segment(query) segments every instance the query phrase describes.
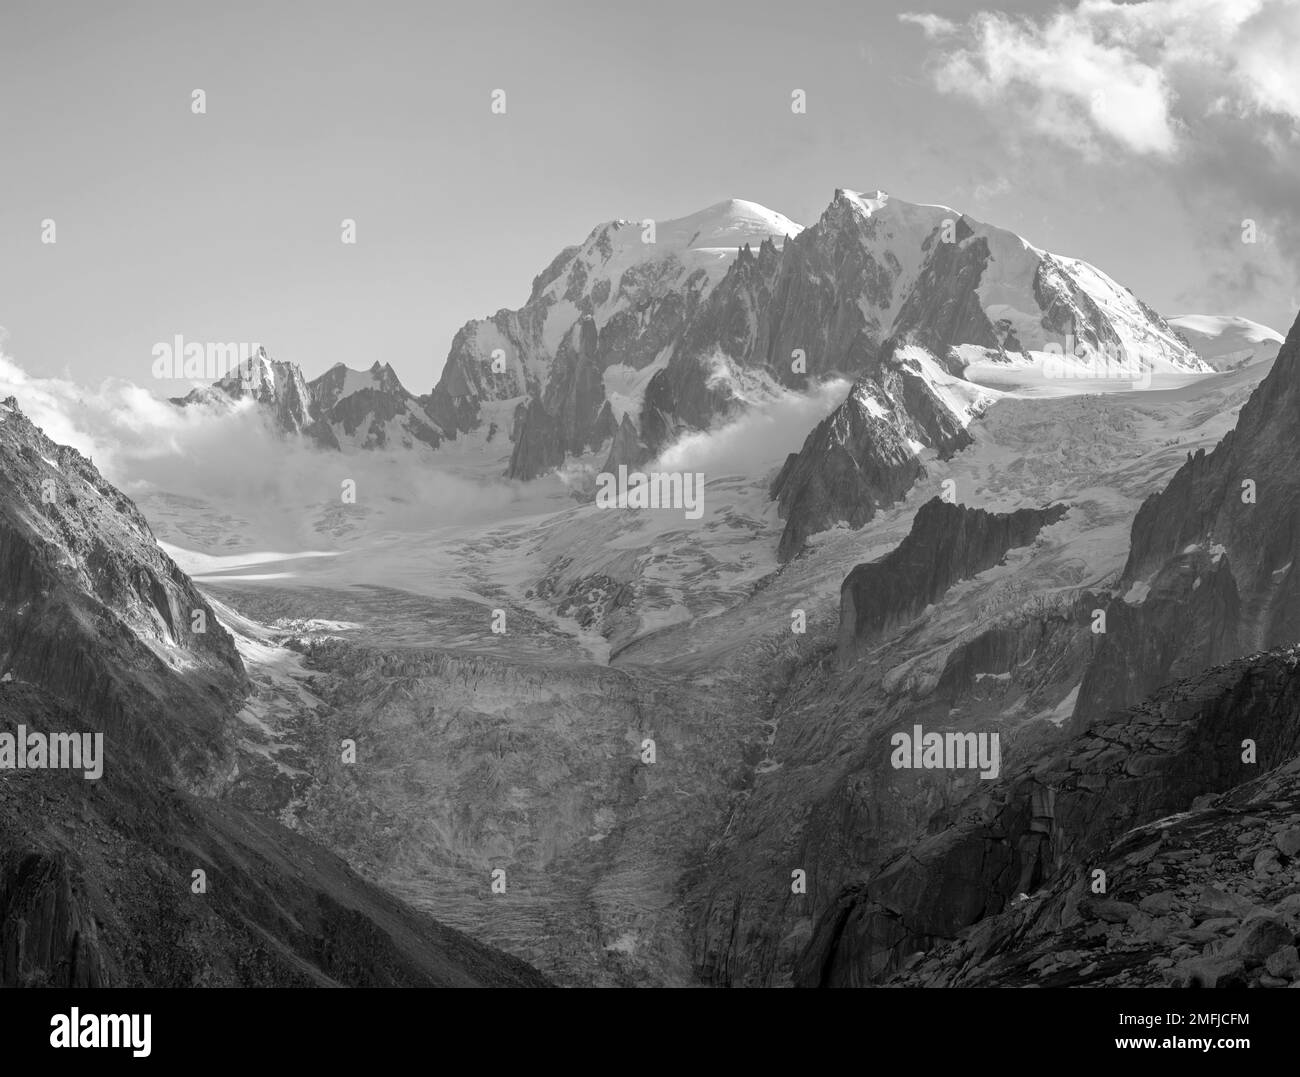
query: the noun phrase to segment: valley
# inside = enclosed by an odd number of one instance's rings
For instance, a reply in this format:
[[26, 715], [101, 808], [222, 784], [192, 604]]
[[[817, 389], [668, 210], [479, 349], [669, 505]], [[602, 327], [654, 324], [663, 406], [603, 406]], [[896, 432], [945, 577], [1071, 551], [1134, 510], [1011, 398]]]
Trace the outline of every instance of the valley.
[[[1008, 766], [1060, 738], [1083, 674], [1088, 645], [1060, 635], [1082, 597], [1112, 588], [1126, 560], [1128, 528], [1144, 496], [1163, 487], [1187, 453], [1215, 445], [1269, 364], [1171, 389], [1075, 396], [1001, 395], [971, 427], [972, 444], [945, 462], [926, 456], [927, 480], [858, 530], [836, 529], [815, 536], [804, 556], [782, 565], [774, 555], [782, 527], [764, 490], [779, 461], [779, 446], [748, 476], [710, 477], [700, 522], [672, 512], [611, 511], [538, 494], [531, 514], [469, 529], [330, 536], [322, 526], [312, 541], [330, 556], [190, 551], [163, 517], [156, 524], [168, 550], [196, 579], [234, 635], [254, 687], [242, 761], [227, 795], [320, 841], [406, 901], [570, 984], [789, 983], [814, 926], [849, 878], [886, 861], [972, 792], [960, 775], [892, 771], [888, 733], [917, 721], [1001, 731]], [[841, 583], [854, 565], [891, 551], [947, 479], [962, 502], [996, 512], [1059, 503], [1069, 510], [1032, 542], [884, 632], [851, 673], [834, 669]], [[993, 631], [1041, 641], [1008, 673], [955, 672]], [[790, 870], [808, 871], [808, 895], [789, 894]], [[356, 739], [358, 764], [339, 764], [341, 739]], [[490, 893], [489, 872], [507, 870], [507, 894]], [[794, 609], [806, 612], [807, 634], [790, 632]], [[505, 609], [507, 632], [491, 632], [492, 610]], [[594, 617], [584, 627], [571, 604], [573, 594]], [[655, 740], [655, 763], [639, 759], [645, 737]], [[605, 599], [627, 587], [631, 597], [618, 606]]]
[[[649, 230], [622, 220], [599, 226], [537, 277], [526, 307], [465, 326], [432, 393], [415, 395], [383, 363], [314, 377], [260, 349], [234, 374], [169, 402], [175, 454], [109, 455], [115, 490], [75, 450], [54, 446], [10, 403], [15, 455], [34, 469], [16, 512], [31, 519], [35, 483], [82, 475], [127, 518], [114, 564], [77, 494], [34, 533], [74, 570], [69, 609], [134, 594], [120, 653], [155, 655], [119, 689], [149, 707], [125, 710], [113, 690], [93, 705], [207, 809], [256, 819], [331, 855], [419, 923], [483, 945], [486, 979], [531, 975], [562, 986], [772, 986], [875, 983], [910, 973], [919, 959], [1079, 869], [1078, 852], [1125, 835], [1080, 806], [1061, 835], [1041, 812], [1070, 781], [1114, 782], [1092, 728], [1117, 721], [1134, 764], [1159, 777], [1128, 816], [1136, 825], [1199, 794], [1228, 792], [1236, 779], [1180, 775], [1199, 742], [1182, 709], [1146, 740], [1122, 717], [1166, 689], [1289, 639], [1292, 481], [1280, 428], [1294, 390], [1297, 346], [1244, 319], [1184, 316], [1190, 338], [1099, 270], [947, 209], [842, 189], [810, 228], [736, 199]], [[687, 505], [609, 504], [610, 478], [644, 470], [691, 494]], [[1231, 509], [1238, 458], [1268, 489], [1269, 543]], [[896, 745], [911, 736], [976, 747], [975, 765], [898, 764]], [[25, 645], [5, 659], [16, 675], [55, 688], [48, 650]], [[195, 699], [209, 681], [185, 737], [168, 721], [168, 701]], [[463, 975], [426, 967], [353, 970], [362, 979]], [[206, 637], [179, 627], [199, 602], [218, 628]], [[239, 451], [213, 468], [191, 450], [219, 443]], [[47, 554], [31, 553], [12, 572], [44, 578]], [[1221, 519], [1208, 533], [1194, 506], [1207, 496]], [[102, 691], [91, 670], [74, 687]]]

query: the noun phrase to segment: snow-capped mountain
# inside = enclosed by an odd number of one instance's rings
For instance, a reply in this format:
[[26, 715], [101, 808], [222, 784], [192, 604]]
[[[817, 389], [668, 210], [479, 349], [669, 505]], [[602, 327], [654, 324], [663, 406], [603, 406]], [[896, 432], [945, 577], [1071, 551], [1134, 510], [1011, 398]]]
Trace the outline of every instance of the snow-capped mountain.
[[880, 506], [897, 502], [926, 471], [920, 457], [923, 451], [931, 448], [944, 460], [970, 443], [967, 425], [998, 395], [964, 381], [941, 368], [924, 349], [916, 345], [891, 345], [871, 371], [858, 379], [844, 402], [809, 434], [799, 453], [791, 453], [772, 486], [772, 495], [786, 524], [777, 553], [783, 562], [800, 553], [808, 536], [842, 521], [857, 529], [871, 519]]
[[436, 449], [443, 439], [443, 432], [431, 419], [418, 399], [406, 390], [390, 366], [376, 362], [366, 371], [356, 371], [340, 363], [307, 384], [313, 401], [340, 447], [373, 448], [412, 448], [419, 442]]
[[1255, 362], [1273, 359], [1277, 356], [1284, 339], [1282, 334], [1257, 322], [1237, 316], [1221, 315], [1188, 315], [1173, 316], [1167, 320], [1192, 346], [1199, 356], [1216, 370], [1230, 370]]
[[[339, 365], [309, 383], [298, 368], [260, 353], [225, 380], [190, 393], [183, 404], [256, 400], [276, 428], [331, 449], [437, 446], [471, 430], [507, 434], [512, 445], [506, 475], [533, 479], [571, 460], [599, 452], [606, 468], [644, 463], [687, 432], [703, 430], [749, 406], [757, 388], [803, 389], [827, 376], [870, 377], [887, 394], [880, 376], [901, 346], [912, 350], [915, 371], [931, 391], [910, 395], [903, 411], [922, 398], [970, 398], [974, 391], [938, 391], [939, 380], [989, 387], [1024, 378], [1126, 376], [1113, 385], [1126, 389], [1151, 371], [1189, 376], [1212, 371], [1187, 336], [1211, 332], [1194, 319], [1179, 330], [1095, 266], [1050, 253], [1014, 234], [941, 205], [912, 204], [884, 193], [839, 189], [817, 222], [806, 229], [779, 213], [743, 200], [724, 201], [678, 220], [609, 221], [563, 252], [536, 278], [524, 306], [466, 324], [455, 336], [439, 382], [427, 397], [410, 395], [386, 365], [360, 373]], [[1218, 360], [1246, 330], [1224, 325], [1204, 348]], [[959, 401], [946, 422], [968, 423]]]
[[[589, 395], [584, 407], [569, 417], [569, 436], [579, 441], [592, 429], [607, 399], [615, 423], [639, 405], [644, 370], [662, 368], [711, 290], [727, 276], [740, 249], [766, 241], [781, 243], [803, 229], [782, 215], [752, 202], [732, 199], [679, 219], [656, 221], [615, 220], [595, 227], [582, 244], [564, 249], [534, 281], [528, 301], [518, 310], [502, 309], [490, 318], [469, 322], [454, 338], [441, 377], [428, 402], [429, 411], [445, 430], [468, 431], [483, 422], [482, 407], [496, 401], [525, 402], [549, 397], [550, 407], [531, 411], [531, 437], [555, 417], [561, 399]], [[510, 469], [525, 478], [538, 469], [521, 460]], [[585, 382], [593, 384], [596, 393], [582, 394], [575, 388]]]
[[1209, 372], [1210, 368], [1169, 324], [1133, 294], [1086, 261], [1049, 254], [1011, 232], [975, 220], [945, 206], [912, 204], [879, 191], [867, 194], [840, 188], [819, 220], [806, 230], [754, 203], [725, 202], [679, 221], [661, 222], [653, 232], [634, 222], [613, 222], [595, 229], [582, 246], [566, 250], [537, 278], [525, 307], [468, 324], [458, 333], [428, 410], [445, 429], [473, 429], [489, 402], [513, 407], [515, 451], [509, 474], [532, 478], [618, 432], [608, 465], [643, 462], [685, 430], [702, 429], [739, 406], [752, 379], [797, 388], [828, 374], [861, 376], [895, 339], [926, 349], [942, 367], [976, 381], [989, 366], [1039, 368], [1053, 351], [1067, 362], [1088, 350], [1127, 362], [1133, 371]]
[[329, 447], [338, 447], [331, 444], [330, 431], [320, 424], [312, 406], [311, 392], [297, 364], [273, 360], [261, 346], [255, 354], [241, 363], [225, 377], [211, 384], [197, 388], [182, 398], [173, 398], [172, 402], [182, 406], [207, 406], [228, 409], [244, 401], [250, 401], [262, 411], [275, 430], [285, 434], [301, 434]]
[[224, 378], [172, 401], [180, 405], [228, 408], [250, 399], [261, 409], [273, 428], [282, 434], [303, 436], [328, 449], [415, 448], [419, 443], [435, 448], [443, 441], [443, 433], [426, 412], [418, 399], [404, 388], [389, 364], [374, 363], [368, 371], [357, 371], [339, 363], [311, 382], [305, 380], [297, 364], [271, 359], [264, 348]]

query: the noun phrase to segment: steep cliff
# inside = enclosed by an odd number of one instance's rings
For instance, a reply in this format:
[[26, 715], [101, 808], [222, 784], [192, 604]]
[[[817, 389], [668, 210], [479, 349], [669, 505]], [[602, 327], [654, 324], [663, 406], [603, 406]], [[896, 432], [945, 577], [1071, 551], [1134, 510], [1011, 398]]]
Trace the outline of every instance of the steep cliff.
[[984, 403], [978, 391], [956, 396], [946, 390], [944, 374], [916, 347], [889, 344], [880, 360], [854, 385], [846, 401], [810, 433], [799, 453], [791, 455], [772, 485], [771, 494], [785, 523], [777, 554], [783, 563], [802, 551], [809, 536], [842, 521], [855, 529], [870, 521], [879, 507], [899, 501], [916, 481], [926, 473], [918, 454], [930, 447], [944, 460], [971, 442], [966, 426]]
[[1213, 451], [1192, 453], [1164, 490], [1147, 498], [1134, 520], [1130, 551], [1115, 599], [1107, 605], [1108, 624], [1095, 661], [1081, 689], [1074, 721], [1079, 729], [1114, 708], [1133, 703], [1168, 680], [1245, 653], [1291, 643], [1300, 635], [1300, 451], [1294, 425], [1300, 412], [1300, 320], [1291, 331], [1268, 374], [1241, 409], [1236, 426]]
[[152, 764], [196, 780], [229, 757], [224, 731], [246, 686], [244, 670], [232, 640], [205, 599], [157, 544], [140, 511], [75, 450], [55, 444], [24, 416], [12, 397], [0, 406], [0, 669], [76, 701], [102, 717], [117, 744]]
[[[877, 982], [902, 968], [913, 955], [962, 936], [966, 941], [962, 956], [981, 962], [996, 947], [1013, 953], [1022, 942], [1024, 909], [994, 920], [1018, 894], [1034, 899], [1027, 908], [1040, 933], [1098, 917], [1088, 912], [1094, 869], [1109, 864], [1108, 883], [1130, 885], [1167, 838], [1153, 828], [1140, 843], [1128, 842], [1125, 853], [1146, 845], [1145, 854], [1118, 867], [1105, 853], [1113, 841], [1155, 820], [1192, 809], [1197, 798], [1242, 788], [1276, 767], [1294, 774], [1300, 747], [1300, 660], [1290, 648], [1218, 667], [1164, 688], [1148, 700], [1091, 727], [1060, 751], [1018, 767], [993, 791], [964, 805], [966, 820], [954, 823], [845, 890], [820, 921], [800, 962], [796, 981], [805, 986], [851, 986]], [[1248, 882], [1272, 880], [1255, 890], [1279, 901], [1300, 888], [1290, 877], [1271, 878], [1276, 871], [1250, 872], [1237, 861]], [[981, 976], [950, 956], [929, 970], [944, 983], [977, 983]], [[1209, 852], [1201, 867], [1217, 860]]]
[[916, 615], [955, 583], [999, 564], [1010, 549], [1030, 544], [1042, 528], [1060, 520], [1069, 508], [1065, 504], [1001, 514], [949, 503], [935, 497], [920, 508], [908, 535], [898, 547], [880, 560], [855, 567], [842, 583], [838, 651], [840, 662], [849, 663], [876, 634]]
[[[280, 825], [215, 798], [247, 764], [239, 727], [249, 682], [232, 638], [191, 582], [158, 547], [138, 509], [73, 449], [56, 445], [25, 417], [12, 397], [0, 406], [0, 806], [0, 986], [544, 985], [544, 979], [528, 966], [432, 921], [359, 877], [339, 859]], [[62, 767], [42, 745], [60, 735]]]

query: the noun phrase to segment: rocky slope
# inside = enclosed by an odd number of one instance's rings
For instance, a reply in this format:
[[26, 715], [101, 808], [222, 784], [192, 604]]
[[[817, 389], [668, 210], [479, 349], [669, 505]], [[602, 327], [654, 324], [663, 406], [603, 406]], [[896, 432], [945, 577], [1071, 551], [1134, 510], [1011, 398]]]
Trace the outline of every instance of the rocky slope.
[[1118, 587], [1119, 596], [1108, 604], [1108, 626], [1081, 692], [1074, 720], [1080, 728], [1113, 708], [1129, 705], [1171, 679], [1245, 653], [1286, 644], [1300, 636], [1300, 571], [1295, 568], [1300, 547], [1300, 447], [1292, 429], [1300, 402], [1300, 325], [1297, 321], [1268, 374], [1242, 408], [1236, 426], [1213, 451], [1192, 453], [1165, 489], [1143, 503], [1133, 524], [1130, 554]]
[[376, 362], [365, 372], [356, 371], [337, 363], [319, 377], [307, 383], [312, 402], [319, 411], [320, 419], [329, 429], [339, 446], [345, 448], [412, 448], [421, 443], [437, 449], [443, 439], [443, 432], [429, 416], [415, 396], [405, 389], [390, 366]]
[[855, 567], [842, 583], [838, 653], [841, 663], [849, 663], [882, 632], [916, 615], [955, 583], [999, 564], [1011, 549], [1031, 544], [1042, 528], [1061, 520], [1068, 508], [1063, 504], [1040, 509], [1023, 509], [1007, 514], [991, 513], [935, 498], [924, 504], [918, 512], [906, 540], [882, 559]]
[[[762, 689], [754, 711], [774, 732], [750, 780], [736, 793], [730, 817], [708, 852], [709, 869], [686, 891], [698, 977], [719, 986], [771, 986], [792, 983], [814, 933], [842, 896], [962, 818], [1027, 764], [1060, 756], [1080, 685], [1101, 641], [1092, 630], [1093, 611], [1104, 607], [1126, 560], [1128, 534], [1142, 499], [1176, 474], [1187, 444], [1212, 445], [1221, 438], [1265, 371], [1204, 380], [1173, 393], [995, 400], [971, 431], [975, 442], [946, 461], [926, 456], [925, 490], [938, 492], [949, 477], [967, 505], [1001, 515], [1065, 503], [1070, 511], [1026, 545], [1010, 547], [1003, 562], [952, 584], [919, 613], [864, 636], [862, 649], [848, 665], [838, 662], [839, 587], [824, 605], [813, 597], [833, 557], [845, 558], [837, 583], [858, 563], [882, 560], [906, 540], [926, 495], [915, 487], [900, 505], [881, 508], [861, 531], [832, 530], [787, 564], [738, 610], [681, 631], [712, 665]], [[895, 769], [891, 737], [919, 724], [928, 732], [999, 734], [1004, 770], [994, 782], [966, 770]], [[769, 632], [761, 656], [721, 642], [742, 629]], [[796, 606], [808, 612], [807, 635], [793, 635], [787, 618]], [[806, 872], [806, 893], [792, 892], [792, 870]], [[882, 581], [880, 595], [891, 595], [891, 581]]]
[[244, 670], [231, 639], [204, 598], [156, 543], [143, 515], [74, 449], [55, 444], [24, 416], [12, 397], [0, 407], [0, 670], [78, 702], [102, 718], [115, 743], [148, 763], [194, 779], [229, 760], [223, 729], [246, 685]]
[[[0, 770], [0, 986], [96, 987], [547, 986], [546, 981], [526, 964], [432, 921], [356, 874], [339, 857], [269, 820], [215, 800], [186, 793], [139, 759], [107, 730], [105, 776], [93, 783], [66, 771]], [[50, 732], [101, 728], [95, 717], [34, 685], [17, 680], [0, 684], [0, 726]], [[195, 871], [202, 871], [203, 892], [196, 892]]]
[[[678, 893], [681, 878], [696, 869], [743, 769], [751, 719], [728, 706], [730, 693], [701, 682], [599, 666], [530, 660], [509, 638], [477, 655], [427, 647], [388, 649], [359, 646], [334, 638], [296, 642], [316, 705], [263, 715], [273, 754], [243, 771], [228, 793], [232, 802], [282, 817], [436, 919], [520, 956], [564, 986], [683, 986], [692, 980]], [[356, 739], [357, 764], [340, 765], [337, 745], [343, 737]], [[504, 871], [505, 892], [491, 891], [492, 872]], [[652, 759], [644, 755], [647, 738], [655, 745]]]
[[[843, 884], [837, 901], [823, 909], [795, 974], [801, 984], [838, 985], [878, 982], [919, 962], [907, 982], [964, 983], [1029, 982], [1042, 973], [1066, 982], [1287, 983], [1288, 913], [1294, 892], [1289, 856], [1273, 839], [1289, 827], [1287, 791], [1299, 750], [1295, 602], [1290, 573], [1296, 531], [1292, 423], [1295, 412], [1300, 334], [1294, 328], [1271, 370], [1242, 407], [1236, 427], [1212, 452], [1192, 454], [1161, 492], [1145, 500], [1133, 524], [1130, 554], [1086, 663], [1065, 746], [1021, 744], [1019, 765], [990, 791], [979, 790], [929, 819], [929, 838]], [[1097, 902], [1090, 886], [1097, 867], [1142, 900], [1161, 888], [1133, 878], [1149, 861], [1178, 874], [1179, 891], [1147, 902]], [[1210, 793], [1253, 807], [1244, 827], [1237, 812], [1194, 816], [1148, 833], [1136, 854], [1132, 829], [1195, 807]], [[1232, 893], [1211, 912], [1196, 897], [1206, 885]], [[1091, 616], [1084, 598], [1073, 616], [1076, 631]], [[934, 961], [914, 956], [939, 947]], [[1278, 768], [1261, 786], [1260, 774]]]
[[224, 378], [172, 401], [179, 406], [212, 408], [223, 411], [249, 400], [273, 430], [281, 435], [301, 437], [320, 448], [330, 450], [436, 447], [444, 440], [444, 432], [430, 416], [421, 402], [404, 388], [390, 366], [376, 362], [368, 371], [357, 371], [338, 363], [319, 377], [307, 382], [297, 364], [270, 359], [264, 348]]
[[800, 963], [797, 982], [810, 986], [848, 986], [879, 982], [904, 969], [903, 983], [927, 985], [977, 985], [1107, 983], [1132, 986], [1170, 982], [1186, 986], [1226, 986], [1229, 980], [1283, 986], [1300, 976], [1293, 949], [1300, 924], [1300, 887], [1292, 862], [1300, 850], [1300, 719], [1300, 658], [1289, 648], [1222, 666], [1165, 688], [1143, 703], [1097, 724], [1051, 756], [1017, 769], [997, 790], [962, 807], [964, 816], [844, 892], [820, 922]]
[[26, 418], [12, 397], [0, 406], [0, 713], [5, 734], [72, 733], [102, 736], [102, 776], [88, 780], [81, 770], [15, 768], [11, 757], [0, 771], [0, 984], [64, 985], [541, 985], [537, 972], [428, 919], [357, 876], [342, 861], [277, 824], [212, 798], [249, 764], [238, 728], [249, 683], [233, 641], [206, 600], [158, 546], [138, 510], [73, 449], [56, 445]]
[[[596, 374], [599, 381], [608, 371], [611, 397], [619, 381], [665, 361], [738, 250], [748, 245], [799, 233], [800, 227], [782, 216], [748, 201], [728, 200], [681, 219], [647, 222], [619, 220], [596, 226], [582, 244], [564, 249], [534, 281], [528, 300], [519, 310], [500, 310], [490, 318], [468, 323], [454, 338], [440, 380], [428, 399], [429, 411], [446, 430], [467, 431], [480, 425], [484, 406], [496, 401], [555, 400], [567, 394], [555, 386], [572, 380], [572, 372], [558, 354], [566, 341], [574, 351], [597, 351]], [[598, 349], [572, 340], [571, 334], [584, 319], [599, 342]], [[607, 394], [603, 387], [590, 419], [597, 413]], [[517, 473], [538, 470], [538, 465], [514, 468]], [[565, 436], [580, 436], [577, 430], [564, 430]]]
[[934, 449], [941, 460], [971, 443], [966, 427], [985, 400], [977, 391], [961, 397], [945, 391], [945, 381], [919, 348], [890, 346], [871, 370], [857, 381], [845, 402], [811, 432], [798, 454], [791, 454], [771, 486], [771, 495], [785, 524], [777, 557], [784, 562], [802, 551], [809, 536], [841, 522], [856, 529], [870, 520], [879, 506], [897, 502], [926, 471], [919, 456], [924, 449]]

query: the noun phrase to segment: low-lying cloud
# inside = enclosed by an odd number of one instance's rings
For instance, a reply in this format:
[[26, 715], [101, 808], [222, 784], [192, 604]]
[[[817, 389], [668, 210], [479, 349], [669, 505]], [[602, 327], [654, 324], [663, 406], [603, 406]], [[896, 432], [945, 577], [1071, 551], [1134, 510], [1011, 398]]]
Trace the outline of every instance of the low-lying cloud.
[[[25, 414], [56, 442], [74, 447], [91, 459], [103, 475], [139, 503], [160, 536], [194, 548], [245, 547], [269, 543], [292, 548], [317, 548], [344, 533], [349, 518], [365, 517], [368, 526], [391, 530], [421, 530], [497, 517], [520, 496], [517, 484], [469, 479], [432, 466], [413, 466], [408, 455], [379, 451], [344, 454], [316, 449], [304, 441], [276, 436], [249, 400], [227, 410], [175, 405], [130, 382], [109, 378], [96, 387], [84, 387], [64, 379], [31, 377], [11, 358], [0, 353], [0, 398], [14, 396]], [[344, 479], [356, 483], [356, 506], [345, 508], [341, 491]], [[212, 528], [211, 541], [201, 542], [203, 522], [224, 521], [225, 529]], [[209, 511], [185, 513], [183, 506], [206, 502]], [[168, 520], [191, 528], [187, 534], [173, 531]]]
[[747, 400], [753, 406], [737, 418], [713, 430], [685, 435], [667, 449], [653, 466], [658, 471], [703, 472], [708, 480], [731, 474], [751, 475], [782, 464], [789, 453], [798, 451], [811, 430], [846, 398], [851, 383], [843, 379], [833, 379], [818, 384], [804, 394], [772, 386], [759, 395], [751, 386]]

